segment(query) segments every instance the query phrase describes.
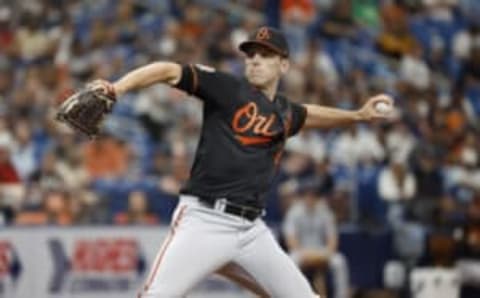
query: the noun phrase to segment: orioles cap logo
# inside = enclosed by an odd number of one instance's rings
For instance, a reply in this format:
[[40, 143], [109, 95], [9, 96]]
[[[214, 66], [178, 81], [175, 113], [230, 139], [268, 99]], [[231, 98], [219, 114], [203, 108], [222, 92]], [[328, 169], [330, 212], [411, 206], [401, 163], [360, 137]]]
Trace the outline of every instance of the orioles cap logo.
[[268, 28], [267, 27], [263, 27], [259, 29], [256, 35], [256, 39], [259, 40], [269, 40], [270, 38], [270, 32]]

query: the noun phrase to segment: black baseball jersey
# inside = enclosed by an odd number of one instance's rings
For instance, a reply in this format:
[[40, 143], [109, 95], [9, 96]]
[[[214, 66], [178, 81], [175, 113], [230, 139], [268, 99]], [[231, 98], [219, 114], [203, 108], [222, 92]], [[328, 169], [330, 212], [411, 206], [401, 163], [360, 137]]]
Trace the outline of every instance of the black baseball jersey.
[[296, 134], [304, 124], [306, 116], [306, 107], [290, 102], [284, 96], [276, 95], [273, 101], [269, 100], [264, 93], [252, 86], [245, 78], [241, 78], [200, 65], [184, 65], [182, 69], [181, 79], [175, 87], [195, 96], [203, 101], [203, 122], [199, 143], [189, 179], [181, 190], [181, 193], [210, 198], [228, 198], [234, 202], [256, 207], [264, 208], [264, 197], [275, 175], [276, 167], [281, 155], [286, 137]]

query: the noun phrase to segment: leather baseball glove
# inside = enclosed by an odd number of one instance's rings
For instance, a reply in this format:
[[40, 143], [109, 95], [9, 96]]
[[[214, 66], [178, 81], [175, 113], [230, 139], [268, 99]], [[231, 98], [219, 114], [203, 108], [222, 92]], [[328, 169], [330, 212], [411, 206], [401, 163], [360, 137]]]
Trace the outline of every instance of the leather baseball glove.
[[61, 122], [65, 123], [73, 129], [86, 135], [90, 138], [97, 136], [100, 131], [101, 124], [106, 115], [111, 112], [116, 101], [116, 97], [114, 89], [111, 83], [101, 80], [97, 80], [88, 84], [83, 88], [66, 99], [60, 106], [55, 118]]

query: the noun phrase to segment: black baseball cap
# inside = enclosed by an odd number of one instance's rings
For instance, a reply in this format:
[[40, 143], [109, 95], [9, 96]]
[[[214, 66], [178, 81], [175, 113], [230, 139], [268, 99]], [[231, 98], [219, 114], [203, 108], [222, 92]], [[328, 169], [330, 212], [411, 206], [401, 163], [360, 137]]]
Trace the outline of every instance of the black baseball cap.
[[289, 49], [287, 41], [284, 35], [280, 30], [270, 27], [265, 26], [257, 29], [249, 38], [249, 39], [243, 42], [239, 45], [239, 49], [244, 52], [252, 45], [260, 45], [266, 47], [280, 55], [284, 57], [289, 57]]

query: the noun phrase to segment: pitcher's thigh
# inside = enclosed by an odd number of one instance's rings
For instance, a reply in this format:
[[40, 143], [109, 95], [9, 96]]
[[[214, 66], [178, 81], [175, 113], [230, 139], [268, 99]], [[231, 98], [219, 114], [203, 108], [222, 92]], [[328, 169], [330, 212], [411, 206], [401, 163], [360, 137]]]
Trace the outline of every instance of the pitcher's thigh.
[[246, 271], [268, 292], [271, 297], [280, 298], [311, 298], [316, 297], [307, 280], [286, 253], [281, 248], [269, 230], [260, 235], [248, 245], [244, 247], [242, 253], [233, 260]]
[[141, 294], [139, 297], [144, 298], [162, 298], [167, 297], [172, 298], [183, 297], [198, 283], [221, 266], [226, 263], [233, 254], [234, 248], [233, 235], [216, 235], [215, 231], [201, 226], [200, 222], [187, 222], [174, 225], [159, 251], [150, 271]]

